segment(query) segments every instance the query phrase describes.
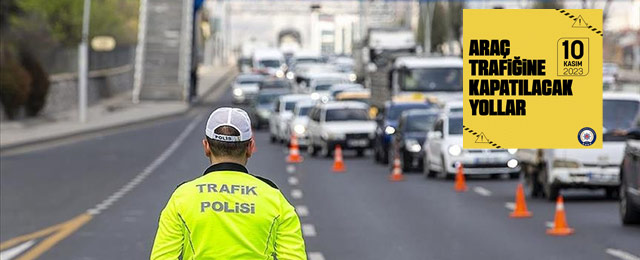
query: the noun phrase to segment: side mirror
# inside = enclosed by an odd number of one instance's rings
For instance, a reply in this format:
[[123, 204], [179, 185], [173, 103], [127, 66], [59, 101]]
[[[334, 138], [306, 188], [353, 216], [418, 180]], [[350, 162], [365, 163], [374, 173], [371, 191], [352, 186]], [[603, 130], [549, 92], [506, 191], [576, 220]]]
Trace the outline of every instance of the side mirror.
[[427, 138], [430, 139], [438, 139], [442, 138], [442, 132], [436, 131], [429, 131], [427, 134]]

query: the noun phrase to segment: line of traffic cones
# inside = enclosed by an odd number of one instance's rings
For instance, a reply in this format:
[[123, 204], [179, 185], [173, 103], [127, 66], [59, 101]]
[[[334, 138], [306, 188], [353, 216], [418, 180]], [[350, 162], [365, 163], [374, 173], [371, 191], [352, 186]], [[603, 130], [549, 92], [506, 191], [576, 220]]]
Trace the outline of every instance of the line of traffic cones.
[[343, 159], [341, 146], [340, 145], [336, 145], [334, 152], [334, 161], [332, 169], [333, 172], [343, 172], [346, 170]]
[[[564, 206], [563, 198], [560, 194], [557, 199], [553, 227], [546, 230], [547, 235], [560, 236], [566, 236], [571, 234], [575, 231], [568, 226]], [[515, 207], [513, 211], [508, 215], [512, 218], [528, 218], [532, 216], [532, 214], [527, 208], [525, 199], [524, 190], [522, 183], [518, 183], [516, 190], [515, 203]]]
[[298, 142], [295, 133], [291, 133], [291, 138], [289, 150], [289, 154], [285, 160], [289, 163], [300, 163], [303, 161], [303, 157], [300, 154]]

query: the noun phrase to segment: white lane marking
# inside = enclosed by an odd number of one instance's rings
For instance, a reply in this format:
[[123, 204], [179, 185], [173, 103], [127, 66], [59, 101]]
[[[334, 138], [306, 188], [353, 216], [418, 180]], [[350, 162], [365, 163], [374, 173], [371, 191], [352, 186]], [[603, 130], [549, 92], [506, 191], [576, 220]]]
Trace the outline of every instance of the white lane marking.
[[636, 256], [632, 254], [619, 249], [610, 248], [606, 248], [606, 253], [619, 259], [626, 260], [640, 260], [640, 257]]
[[34, 240], [30, 240], [12, 248], [0, 252], [0, 259], [3, 260], [9, 260], [19, 255], [36, 243], [35, 242]]
[[315, 228], [316, 227], [312, 224], [302, 224], [302, 230], [303, 236], [308, 237], [315, 237], [317, 234]]
[[325, 259], [322, 253], [320, 252], [309, 252], [308, 255], [308, 260], [325, 260]]
[[297, 189], [293, 189], [292, 191], [291, 189], [291, 196], [295, 199], [301, 199], [303, 196], [303, 194], [301, 190]]
[[295, 207], [296, 211], [297, 212], [299, 217], [305, 217], [309, 215], [309, 211], [307, 207], [308, 206], [301, 205], [299, 205]]
[[291, 174], [295, 172], [296, 170], [296, 169], [295, 165], [287, 165], [286, 170], [287, 172]]
[[106, 209], [125, 195], [139, 184], [152, 173], [170, 156], [175, 152], [202, 119], [202, 116], [198, 116], [193, 119], [170, 145], [170, 146], [145, 168], [126, 184], [117, 191], [95, 206], [87, 210], [87, 213], [91, 215], [96, 215]]
[[492, 192], [489, 190], [479, 186], [477, 186], [473, 188], [473, 191], [477, 193], [482, 196], [489, 197], [487, 196], [491, 196]]
[[545, 224], [546, 227], [549, 228], [553, 228], [555, 227], [555, 223], [551, 221], [546, 221]]
[[297, 185], [299, 182], [298, 178], [294, 177], [296, 176], [292, 176], [288, 178], [288, 183], [291, 185]]
[[506, 208], [510, 210], [515, 210], [515, 203], [511, 202], [506, 202], [505, 205]]

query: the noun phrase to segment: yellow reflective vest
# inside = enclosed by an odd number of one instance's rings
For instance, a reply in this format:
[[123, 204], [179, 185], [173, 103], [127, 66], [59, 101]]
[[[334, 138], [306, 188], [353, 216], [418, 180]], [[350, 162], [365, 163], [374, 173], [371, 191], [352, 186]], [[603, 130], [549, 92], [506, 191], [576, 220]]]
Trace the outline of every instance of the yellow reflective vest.
[[301, 232], [299, 219], [293, 207], [271, 181], [260, 177], [251, 175], [243, 165], [232, 163], [219, 163], [209, 167], [203, 176], [180, 185], [174, 192], [160, 215], [159, 224], [150, 259], [178, 259], [181, 255], [183, 260], [192, 259], [306, 259], [305, 247]]

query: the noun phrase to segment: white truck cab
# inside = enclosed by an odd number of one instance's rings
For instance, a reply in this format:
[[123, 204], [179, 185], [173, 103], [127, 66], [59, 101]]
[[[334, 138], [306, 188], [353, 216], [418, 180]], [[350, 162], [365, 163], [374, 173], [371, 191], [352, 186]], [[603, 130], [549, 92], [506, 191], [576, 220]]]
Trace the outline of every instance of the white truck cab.
[[396, 58], [391, 73], [391, 78], [390, 91], [392, 97], [411, 95], [417, 93], [421, 93], [429, 97], [434, 98], [440, 103], [444, 103], [455, 100], [461, 100], [463, 87], [462, 78], [462, 72], [463, 62], [461, 58], [457, 57], [436, 57], [406, 56]]

